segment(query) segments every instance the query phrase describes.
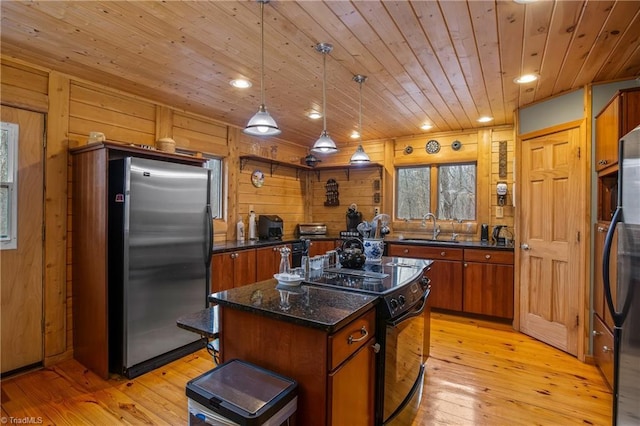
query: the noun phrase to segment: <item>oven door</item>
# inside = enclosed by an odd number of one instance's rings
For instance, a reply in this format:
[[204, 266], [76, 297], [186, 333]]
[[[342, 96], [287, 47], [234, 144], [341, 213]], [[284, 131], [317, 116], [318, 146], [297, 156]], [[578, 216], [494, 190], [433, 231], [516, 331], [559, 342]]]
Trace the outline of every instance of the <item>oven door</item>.
[[383, 375], [384, 379], [383, 392], [383, 424], [411, 424], [404, 421], [414, 418], [417, 413], [422, 392], [423, 375], [424, 371], [423, 356], [425, 332], [425, 318], [423, 313], [427, 304], [427, 300], [430, 290], [427, 288], [414, 308], [400, 317], [386, 320], [384, 348], [384, 360]]

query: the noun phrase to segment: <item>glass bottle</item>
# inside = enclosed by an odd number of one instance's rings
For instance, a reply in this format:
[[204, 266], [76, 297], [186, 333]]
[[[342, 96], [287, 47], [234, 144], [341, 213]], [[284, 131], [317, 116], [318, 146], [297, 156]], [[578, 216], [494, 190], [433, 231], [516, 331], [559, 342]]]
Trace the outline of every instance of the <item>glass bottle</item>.
[[290, 266], [289, 255], [291, 251], [287, 246], [280, 248], [281, 260], [280, 262], [279, 273], [284, 274], [282, 273], [287, 273], [287, 275], [290, 271]]

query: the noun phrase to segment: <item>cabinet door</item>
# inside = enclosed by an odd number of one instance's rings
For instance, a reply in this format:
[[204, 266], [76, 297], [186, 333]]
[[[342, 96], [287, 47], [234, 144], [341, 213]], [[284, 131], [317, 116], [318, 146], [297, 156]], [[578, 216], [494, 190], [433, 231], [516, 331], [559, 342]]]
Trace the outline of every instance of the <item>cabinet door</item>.
[[249, 250], [244, 250], [236, 252], [233, 268], [234, 272], [234, 287], [238, 287], [244, 285], [256, 282], [256, 249], [251, 249]]
[[622, 105], [621, 129], [620, 137], [625, 135], [639, 125], [640, 125], [640, 90], [636, 89], [623, 92], [621, 95], [622, 99], [621, 105]]
[[211, 288], [212, 292], [217, 292], [244, 285], [252, 283], [256, 281], [256, 249], [250, 249], [233, 252], [220, 253], [212, 256], [211, 273]]
[[331, 425], [357, 425], [368, 426], [374, 424], [374, 405], [375, 399], [374, 395], [375, 383], [375, 354], [373, 348], [376, 338], [371, 338], [357, 351], [353, 357], [349, 359], [334, 372], [329, 375], [328, 385], [330, 398], [329, 415]]
[[[292, 248], [291, 244], [280, 245], [256, 249], [256, 281], [261, 281], [273, 278], [273, 275], [279, 272], [281, 258], [280, 249], [286, 246], [291, 250]], [[292, 259], [290, 254], [289, 259], [291, 265]]]
[[431, 280], [431, 292], [429, 296], [430, 306], [434, 308], [439, 308], [457, 311], [461, 311], [463, 306], [462, 297], [462, 282], [463, 278], [462, 263], [458, 261], [445, 261], [435, 260], [425, 275]]
[[596, 136], [595, 163], [596, 171], [602, 170], [617, 163], [617, 152], [619, 135], [620, 117], [619, 99], [617, 97], [607, 105], [596, 118]]
[[211, 290], [213, 293], [229, 289], [234, 287], [233, 260], [232, 253], [221, 253], [212, 255], [211, 272]]
[[464, 312], [480, 314], [506, 318], [513, 318], [514, 300], [514, 269], [512, 265], [508, 265], [487, 263], [465, 262], [464, 267], [464, 275], [463, 308]]
[[325, 254], [327, 251], [332, 250], [336, 248], [336, 242], [333, 240], [314, 240], [310, 242], [309, 251], [309, 256], [312, 257], [312, 256]]

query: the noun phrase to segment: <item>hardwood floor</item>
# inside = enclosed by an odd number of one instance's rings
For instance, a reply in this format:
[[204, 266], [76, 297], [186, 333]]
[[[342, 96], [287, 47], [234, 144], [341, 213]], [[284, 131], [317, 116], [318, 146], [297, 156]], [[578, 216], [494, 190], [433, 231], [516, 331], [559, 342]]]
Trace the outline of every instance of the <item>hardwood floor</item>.
[[[564, 353], [511, 330], [508, 326], [438, 313], [432, 313], [431, 351], [419, 417], [412, 425], [573, 425], [578, 424], [609, 425], [612, 396], [596, 367], [582, 363]], [[117, 377], [104, 381], [74, 360], [5, 380], [1, 384], [2, 406], [2, 423], [37, 423], [61, 425], [89, 425], [142, 424], [173, 425], [187, 424], [187, 401], [185, 387], [187, 381], [213, 368], [211, 357], [203, 350], [132, 380]]]

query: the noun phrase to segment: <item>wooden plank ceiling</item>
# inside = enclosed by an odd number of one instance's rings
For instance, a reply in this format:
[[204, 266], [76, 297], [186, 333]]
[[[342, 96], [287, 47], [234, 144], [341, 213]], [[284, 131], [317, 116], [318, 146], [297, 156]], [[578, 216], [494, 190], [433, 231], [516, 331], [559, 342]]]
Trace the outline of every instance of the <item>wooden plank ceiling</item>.
[[[327, 129], [340, 148], [353, 143], [348, 137], [358, 126], [358, 84], [351, 80], [354, 73], [369, 76], [363, 87], [363, 140], [370, 140], [421, 134], [421, 124], [431, 122], [435, 132], [513, 123], [515, 108], [596, 82], [640, 76], [640, 1], [544, 1], [522, 4], [511, 1], [275, 1], [265, 5], [265, 94], [267, 107], [282, 129], [281, 138], [310, 147], [322, 131], [322, 120], [313, 121], [305, 115], [311, 110], [322, 110], [322, 55], [313, 48], [319, 42], [329, 42], [335, 47], [327, 58]], [[1, 2], [1, 53], [180, 108], [196, 112], [242, 128], [260, 104], [260, 3], [249, 1], [81, 1]], [[519, 86], [512, 81], [521, 73], [540, 73], [538, 82]], [[254, 86], [244, 90], [233, 88], [228, 81], [241, 77], [249, 78]], [[495, 118], [485, 125], [476, 121], [482, 114]]]

